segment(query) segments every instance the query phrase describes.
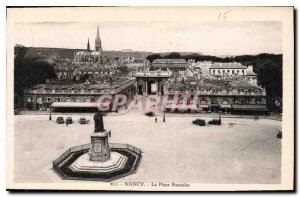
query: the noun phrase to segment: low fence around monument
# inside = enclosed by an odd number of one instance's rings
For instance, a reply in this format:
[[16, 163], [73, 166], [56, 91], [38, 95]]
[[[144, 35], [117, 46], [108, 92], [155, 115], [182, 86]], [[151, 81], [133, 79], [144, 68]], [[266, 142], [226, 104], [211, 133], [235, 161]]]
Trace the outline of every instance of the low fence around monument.
[[53, 162], [53, 167], [56, 166], [69, 156], [71, 153], [71, 148], [70, 148], [64, 152], [61, 156], [54, 161]]
[[[54, 161], [53, 162], [53, 170], [63, 179], [76, 180], [80, 179], [79, 178], [67, 176], [61, 169], [60, 166], [63, 162], [67, 161], [70, 156], [74, 153], [87, 150], [91, 148], [91, 144], [90, 143], [88, 144], [81, 145], [73, 147], [72, 147], [67, 150], [59, 157]], [[110, 148], [121, 149], [125, 149], [129, 150], [138, 155], [138, 159], [136, 160], [135, 161], [129, 172], [115, 176], [115, 177], [103, 180], [101, 181], [110, 181], [135, 173], [140, 163], [142, 155], [142, 153], [141, 149], [135, 147], [129, 144], [113, 143], [109, 143]]]
[[109, 146], [111, 148], [125, 148], [130, 150], [138, 154], [139, 155], [141, 155], [142, 151], [141, 153], [141, 149], [135, 147], [129, 144], [114, 143], [110, 143]]
[[[64, 160], [72, 153], [87, 149], [91, 148], [91, 144], [90, 143], [88, 144], [81, 145], [73, 147], [72, 147], [67, 150], [59, 157], [54, 161], [53, 162], [53, 166], [57, 166], [58, 165]], [[141, 155], [141, 149], [135, 147], [129, 144], [115, 143], [110, 143], [109, 146], [111, 148], [123, 148], [128, 149], [134, 152], [139, 155]]]
[[86, 149], [87, 149], [91, 148], [91, 144], [83, 144], [85, 145], [81, 145], [69, 148], [71, 149], [71, 153], [79, 151]]

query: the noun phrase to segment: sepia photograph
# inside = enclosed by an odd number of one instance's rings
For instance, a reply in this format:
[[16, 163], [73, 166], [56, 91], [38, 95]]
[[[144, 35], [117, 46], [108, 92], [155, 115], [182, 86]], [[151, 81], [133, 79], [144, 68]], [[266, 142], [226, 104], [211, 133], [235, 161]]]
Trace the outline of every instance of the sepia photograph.
[[22, 189], [154, 191], [246, 191], [293, 190], [294, 170], [294, 40], [293, 7], [30, 7], [7, 7], [7, 14], [7, 169], [7, 190]]

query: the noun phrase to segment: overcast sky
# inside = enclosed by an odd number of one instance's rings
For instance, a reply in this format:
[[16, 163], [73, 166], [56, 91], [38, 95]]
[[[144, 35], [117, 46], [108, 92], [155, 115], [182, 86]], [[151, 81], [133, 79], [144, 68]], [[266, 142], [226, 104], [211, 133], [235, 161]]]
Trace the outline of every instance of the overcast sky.
[[170, 52], [174, 51], [181, 52], [200, 52], [207, 55], [237, 55], [267, 53], [273, 53], [277, 54], [282, 53], [282, 29], [280, 22], [199, 22], [195, 23], [171, 22], [112, 22], [90, 23], [17, 23], [15, 27], [15, 44], [19, 44], [30, 47], [44, 47], [67, 48], [86, 48], [88, 36], [93, 50], [96, 33], [97, 25], [99, 25], [103, 50], [115, 50], [130, 49], [138, 51], [161, 52]]

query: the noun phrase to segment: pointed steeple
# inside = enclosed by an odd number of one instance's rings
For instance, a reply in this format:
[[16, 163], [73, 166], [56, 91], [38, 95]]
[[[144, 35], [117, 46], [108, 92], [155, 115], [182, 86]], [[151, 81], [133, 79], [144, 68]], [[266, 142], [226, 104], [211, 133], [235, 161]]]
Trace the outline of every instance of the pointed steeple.
[[88, 37], [87, 50], [90, 51], [90, 46], [89, 39]]
[[97, 33], [95, 41], [95, 50], [99, 52], [99, 61], [101, 65], [103, 62], [103, 56], [102, 47], [99, 31], [99, 26], [97, 26]]
[[97, 30], [96, 41], [100, 41], [101, 42], [100, 38], [99, 29], [99, 25], [97, 25]]
[[101, 52], [102, 52], [101, 40], [100, 37], [99, 30], [99, 26], [97, 26], [97, 33], [95, 41], [95, 50]]

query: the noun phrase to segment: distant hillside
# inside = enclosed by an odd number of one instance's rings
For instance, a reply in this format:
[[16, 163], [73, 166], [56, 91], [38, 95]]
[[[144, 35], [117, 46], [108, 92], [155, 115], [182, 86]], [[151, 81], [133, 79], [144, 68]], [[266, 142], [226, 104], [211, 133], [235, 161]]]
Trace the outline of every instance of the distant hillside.
[[121, 51], [104, 51], [104, 56], [111, 57], [121, 57], [126, 58], [130, 56], [135, 58], [142, 59], [146, 59], [147, 56], [152, 54], [151, 52], [137, 51], [127, 50], [123, 50]]
[[33, 47], [27, 47], [28, 50], [27, 51], [26, 56], [29, 57], [37, 57], [54, 58], [72, 58], [74, 57], [74, 53], [78, 50], [77, 49], [73, 49], [55, 48], [51, 48]]
[[[199, 55], [204, 55], [202, 53], [198, 52], [175, 52], [175, 53], [178, 53], [182, 56], [194, 55], [192, 54], [196, 55], [194, 54]], [[174, 52], [166, 52], [162, 53], [158, 53], [162, 56], [167, 56], [171, 54], [172, 53], [174, 53]]]

